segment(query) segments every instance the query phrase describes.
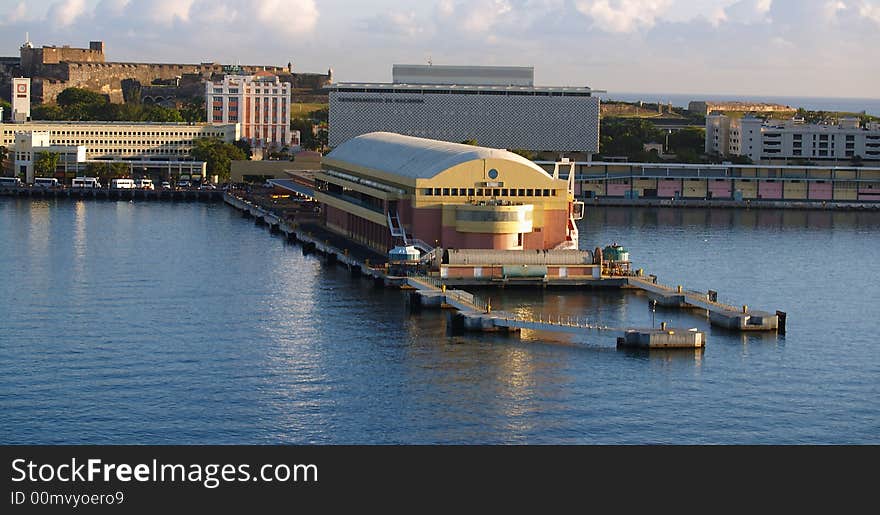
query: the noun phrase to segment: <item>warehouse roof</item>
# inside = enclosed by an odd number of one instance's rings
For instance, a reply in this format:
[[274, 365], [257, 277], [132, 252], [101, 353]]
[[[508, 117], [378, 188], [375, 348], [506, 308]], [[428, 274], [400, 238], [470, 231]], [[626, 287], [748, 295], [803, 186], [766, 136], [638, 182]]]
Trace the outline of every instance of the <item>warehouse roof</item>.
[[470, 161], [484, 159], [503, 159], [523, 165], [547, 176], [547, 172], [535, 163], [517, 154], [504, 150], [402, 135], [388, 132], [373, 132], [352, 138], [338, 146], [324, 158], [326, 164], [332, 166], [336, 161], [374, 170], [406, 177], [420, 179], [431, 178], [454, 166]]

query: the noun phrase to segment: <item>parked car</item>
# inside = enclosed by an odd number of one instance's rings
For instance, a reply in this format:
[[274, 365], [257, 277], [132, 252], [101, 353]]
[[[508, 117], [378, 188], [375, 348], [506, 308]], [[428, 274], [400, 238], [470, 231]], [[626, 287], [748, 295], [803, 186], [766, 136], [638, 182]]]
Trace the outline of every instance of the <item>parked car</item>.
[[216, 190], [217, 188], [213, 184], [207, 183], [203, 183], [199, 188], [199, 189], [206, 190]]
[[171, 188], [171, 184], [167, 181], [162, 181], [161, 186], [162, 189], [165, 190], [170, 190]]
[[177, 188], [189, 188], [191, 185], [189, 181], [187, 180], [179, 180], [177, 183]]

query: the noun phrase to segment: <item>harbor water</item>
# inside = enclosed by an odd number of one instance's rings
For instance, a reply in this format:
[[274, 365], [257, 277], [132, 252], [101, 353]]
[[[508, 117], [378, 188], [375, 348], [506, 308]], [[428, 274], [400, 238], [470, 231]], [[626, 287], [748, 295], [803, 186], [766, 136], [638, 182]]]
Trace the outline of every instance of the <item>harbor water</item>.
[[615, 242], [626, 246], [635, 265], [665, 284], [699, 290], [716, 289], [720, 301], [788, 312], [788, 334], [741, 334], [713, 328], [699, 312], [652, 309], [646, 297], [621, 291], [497, 289], [473, 291], [498, 309], [545, 317], [577, 317], [613, 327], [647, 327], [665, 321], [675, 327], [697, 327], [708, 332], [705, 351], [618, 351], [615, 331], [565, 335], [525, 331], [520, 336], [451, 333], [444, 311], [411, 312], [403, 292], [376, 287], [274, 235], [222, 203], [196, 203], [41, 200], [0, 198], [0, 444], [880, 444], [880, 284], [875, 263], [880, 252], [880, 213], [805, 211], [589, 207], [580, 225], [581, 246], [590, 249]]

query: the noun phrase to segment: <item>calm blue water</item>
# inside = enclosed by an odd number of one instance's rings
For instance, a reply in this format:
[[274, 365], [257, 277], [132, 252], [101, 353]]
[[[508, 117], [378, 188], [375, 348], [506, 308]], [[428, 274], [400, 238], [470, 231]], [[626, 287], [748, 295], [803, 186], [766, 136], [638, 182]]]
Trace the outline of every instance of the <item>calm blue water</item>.
[[[706, 351], [635, 353], [615, 349], [614, 334], [589, 334], [575, 338], [530, 332], [518, 337], [448, 335], [443, 312], [409, 313], [402, 293], [377, 288], [284, 242], [222, 204], [43, 201], [0, 199], [0, 353], [0, 443], [191, 444], [238, 443], [543, 443], [551, 444], [676, 443], [880, 443], [880, 285], [875, 264], [880, 251], [880, 214], [725, 210], [591, 209], [581, 226], [583, 245], [620, 241], [630, 249], [633, 259], [665, 283], [718, 290], [722, 299], [790, 313], [786, 337], [724, 333], [694, 315], [657, 311], [656, 320], [710, 331]], [[494, 307], [552, 315], [576, 315], [615, 326], [652, 324], [646, 298], [622, 292], [487, 290]]]
[[604, 100], [614, 100], [628, 102], [634, 102], [643, 101], [649, 103], [660, 102], [664, 104], [672, 102], [673, 106], [687, 108], [689, 102], [696, 100], [761, 102], [776, 103], [793, 107], [816, 111], [821, 110], [859, 113], [863, 111], [870, 115], [880, 116], [880, 98], [839, 98], [817, 97], [765, 96], [759, 96], [724, 94], [687, 94], [610, 92], [599, 96]]

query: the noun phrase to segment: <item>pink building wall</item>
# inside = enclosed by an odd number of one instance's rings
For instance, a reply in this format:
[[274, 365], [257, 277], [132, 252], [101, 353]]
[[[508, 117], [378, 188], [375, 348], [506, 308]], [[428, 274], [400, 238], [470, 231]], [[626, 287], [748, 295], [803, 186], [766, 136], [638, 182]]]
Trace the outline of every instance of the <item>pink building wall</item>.
[[626, 191], [628, 191], [632, 188], [629, 184], [625, 184], [607, 183], [607, 196], [624, 196]]
[[809, 182], [808, 198], [815, 200], [832, 200], [833, 196], [833, 184], [830, 182], [825, 182], [821, 183], [817, 182]]
[[658, 179], [658, 189], [657, 193], [658, 197], [673, 197], [681, 193], [681, 181], [677, 179]]
[[715, 180], [713, 179], [708, 181], [708, 190], [711, 194], [711, 198], [722, 198], [727, 199], [732, 197], [732, 182], [729, 180]]
[[781, 182], [760, 181], [758, 184], [758, 199], [782, 199], [783, 187], [783, 183]]

